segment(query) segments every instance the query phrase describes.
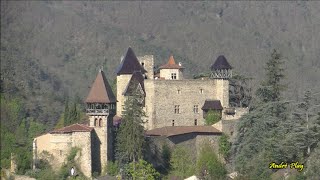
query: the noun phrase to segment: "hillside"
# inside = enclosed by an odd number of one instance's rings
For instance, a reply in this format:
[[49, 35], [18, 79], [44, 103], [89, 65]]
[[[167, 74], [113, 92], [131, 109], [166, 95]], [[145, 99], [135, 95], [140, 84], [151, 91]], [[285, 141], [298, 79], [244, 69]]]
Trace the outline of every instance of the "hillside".
[[289, 89], [287, 97], [301, 97], [305, 89], [310, 88], [314, 90], [320, 87], [320, 2], [171, 2], [77, 2], [73, 1], [59, 2], [44, 1], [24, 2], [13, 2], [1, 1], [1, 92], [22, 96], [27, 104], [29, 115], [52, 126], [57, 120], [63, 108], [64, 96], [73, 96], [77, 94], [83, 99], [87, 94], [90, 86], [99, 68], [103, 66], [111, 82], [115, 77], [115, 70], [119, 63], [121, 57], [130, 45], [138, 55], [155, 54], [156, 65], [164, 64], [171, 53], [186, 67], [186, 75], [191, 78], [193, 74], [207, 71], [209, 66], [218, 55], [224, 54], [236, 72], [255, 78], [253, 84], [262, 79], [264, 66], [273, 48], [278, 49], [286, 59], [286, 76]]

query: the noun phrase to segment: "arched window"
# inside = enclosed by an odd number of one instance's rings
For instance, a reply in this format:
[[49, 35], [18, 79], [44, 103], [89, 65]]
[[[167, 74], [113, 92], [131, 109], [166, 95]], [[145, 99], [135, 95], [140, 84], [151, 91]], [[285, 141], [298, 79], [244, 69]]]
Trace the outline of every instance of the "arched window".
[[94, 126], [97, 126], [97, 123], [98, 119], [96, 117], [94, 120]]
[[99, 122], [99, 127], [102, 127], [102, 119], [100, 117]]
[[197, 126], [197, 119], [194, 120], [194, 125]]

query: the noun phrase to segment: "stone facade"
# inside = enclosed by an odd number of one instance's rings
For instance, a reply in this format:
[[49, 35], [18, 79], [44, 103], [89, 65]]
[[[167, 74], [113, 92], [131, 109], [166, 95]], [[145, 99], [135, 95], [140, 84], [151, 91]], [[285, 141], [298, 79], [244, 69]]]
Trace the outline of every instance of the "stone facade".
[[37, 158], [34, 160], [46, 159], [54, 169], [59, 169], [65, 162], [66, 164], [66, 159], [72, 147], [78, 147], [80, 150], [80, 155], [75, 159], [78, 163], [80, 169], [86, 177], [91, 177], [92, 162], [91, 159], [91, 132], [72, 132], [74, 133], [58, 134], [53, 134], [49, 133], [38, 137], [34, 140], [35, 143], [34, 154]]
[[[223, 107], [229, 107], [229, 81], [226, 79], [180, 79], [174, 80], [152, 79], [144, 79], [144, 85], [146, 94], [145, 101], [145, 105], [144, 109], [147, 115], [148, 123], [146, 123], [146, 129], [150, 129], [167, 126], [183, 126], [204, 125], [203, 111], [201, 109], [206, 99], [211, 99], [220, 100]], [[125, 98], [123, 94], [132, 75], [117, 75], [117, 115], [121, 116]], [[145, 58], [143, 62], [148, 62]], [[180, 71], [177, 69], [173, 69], [171, 70]], [[165, 71], [165, 69], [160, 71]], [[166, 74], [168, 75], [172, 72]]]

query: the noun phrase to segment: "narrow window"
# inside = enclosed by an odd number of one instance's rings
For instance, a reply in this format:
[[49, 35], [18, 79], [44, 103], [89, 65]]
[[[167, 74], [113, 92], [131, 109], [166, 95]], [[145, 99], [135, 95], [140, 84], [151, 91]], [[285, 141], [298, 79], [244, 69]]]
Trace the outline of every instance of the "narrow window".
[[198, 105], [194, 105], [193, 112], [197, 114], [199, 113], [198, 110], [198, 108], [199, 110]]
[[144, 62], [143, 62], [141, 64], [144, 68]]
[[59, 151], [60, 156], [62, 156], [62, 150]]
[[94, 126], [97, 126], [98, 119], [96, 117], [94, 120]]
[[200, 89], [200, 94], [203, 94], [203, 89]]
[[194, 120], [194, 125], [197, 126], [197, 119]]
[[176, 73], [171, 73], [171, 79], [176, 79], [177, 77]]
[[172, 120], [172, 126], [174, 126], [174, 120]]
[[175, 105], [174, 113], [177, 114], [181, 113], [180, 112], [179, 106], [180, 107], [179, 105]]
[[102, 127], [102, 119], [100, 117], [99, 122], [99, 127]]
[[178, 89], [177, 92], [179, 94], [181, 94], [181, 90]]

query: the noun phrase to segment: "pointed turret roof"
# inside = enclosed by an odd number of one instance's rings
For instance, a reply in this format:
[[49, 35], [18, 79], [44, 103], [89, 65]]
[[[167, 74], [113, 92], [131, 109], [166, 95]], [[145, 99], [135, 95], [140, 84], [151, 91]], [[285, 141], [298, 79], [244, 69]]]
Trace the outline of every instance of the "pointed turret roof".
[[142, 90], [144, 94], [144, 96], [146, 95], [145, 91], [144, 82], [144, 78], [142, 74], [140, 73], [142, 72], [134, 72], [124, 92], [123, 91], [123, 95], [128, 96], [128, 95], [132, 95], [136, 89], [138, 84], [140, 84]]
[[175, 61], [172, 55], [171, 55], [167, 63], [167, 64], [160, 66], [160, 69], [182, 69], [183, 67], [175, 63]]
[[228, 62], [226, 58], [222, 55], [218, 56], [218, 57], [214, 63], [211, 67], [211, 70], [224, 69], [232, 69], [231, 65]]
[[126, 74], [131, 74], [136, 71], [140, 71], [141, 73], [145, 73], [147, 72], [140, 64], [136, 56], [131, 47], [129, 47], [125, 56], [117, 70], [117, 75]]
[[85, 102], [88, 103], [112, 103], [116, 102], [116, 99], [112, 91], [111, 87], [108, 82], [103, 71], [101, 70], [100, 70], [92, 86]]

